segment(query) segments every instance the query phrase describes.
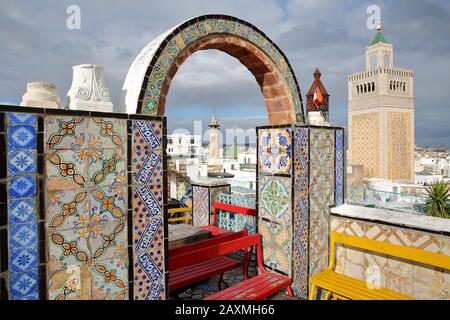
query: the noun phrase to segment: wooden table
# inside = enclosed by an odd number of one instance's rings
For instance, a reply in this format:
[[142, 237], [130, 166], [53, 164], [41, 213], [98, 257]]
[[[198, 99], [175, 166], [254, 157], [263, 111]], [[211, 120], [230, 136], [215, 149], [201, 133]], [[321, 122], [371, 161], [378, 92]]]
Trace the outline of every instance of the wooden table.
[[168, 224], [168, 232], [169, 232], [168, 236], [169, 250], [175, 248], [182, 246], [186, 244], [192, 243], [207, 239], [211, 237], [211, 235], [209, 231], [197, 228], [187, 224]]

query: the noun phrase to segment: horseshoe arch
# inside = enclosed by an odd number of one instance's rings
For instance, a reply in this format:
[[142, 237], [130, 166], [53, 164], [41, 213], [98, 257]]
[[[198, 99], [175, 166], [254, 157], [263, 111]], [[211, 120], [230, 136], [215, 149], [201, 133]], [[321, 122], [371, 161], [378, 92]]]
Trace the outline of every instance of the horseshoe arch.
[[261, 31], [250, 23], [231, 16], [221, 15], [204, 15], [187, 21], [169, 30], [153, 40], [142, 50], [132, 63], [127, 75], [123, 86], [120, 107], [120, 111], [130, 113], [139, 113], [162, 116], [165, 112], [166, 97], [170, 88], [170, 84], [178, 69], [187, 58], [195, 52], [201, 50], [216, 49], [226, 53], [238, 59], [254, 76], [259, 85], [265, 100], [269, 120], [269, 124], [275, 125], [293, 123], [304, 123], [303, 105], [300, 90], [292, 68], [283, 52]]

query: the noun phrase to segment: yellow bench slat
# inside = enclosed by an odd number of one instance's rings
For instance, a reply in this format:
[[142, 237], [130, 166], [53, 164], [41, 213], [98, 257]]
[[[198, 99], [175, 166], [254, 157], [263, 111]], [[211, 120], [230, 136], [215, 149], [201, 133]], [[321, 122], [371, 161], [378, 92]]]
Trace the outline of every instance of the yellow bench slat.
[[192, 207], [183, 207], [181, 208], [174, 208], [168, 209], [168, 213], [171, 214], [177, 213], [190, 212], [192, 211]]
[[351, 299], [372, 300], [410, 300], [412, 298], [385, 288], [373, 289], [368, 289], [366, 282], [331, 271], [328, 270], [310, 278], [311, 284], [314, 284], [323, 289], [343, 295], [343, 296]]
[[449, 270], [450, 270], [450, 256], [430, 252], [423, 250], [403, 246], [380, 241], [357, 237], [344, 234], [333, 231], [331, 235], [331, 241], [333, 244], [340, 243], [352, 247], [375, 252], [412, 261]]

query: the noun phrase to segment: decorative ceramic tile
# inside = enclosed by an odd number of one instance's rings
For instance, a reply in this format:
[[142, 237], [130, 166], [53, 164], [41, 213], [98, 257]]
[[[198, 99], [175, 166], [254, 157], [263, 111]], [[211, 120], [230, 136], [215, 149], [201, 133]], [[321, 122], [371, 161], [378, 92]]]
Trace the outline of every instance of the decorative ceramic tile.
[[128, 300], [128, 261], [126, 255], [125, 258], [117, 259], [112, 259], [104, 261], [101, 263], [95, 263], [91, 270], [92, 296], [92, 299], [97, 300]]
[[146, 151], [146, 150], [162, 148], [162, 125], [161, 121], [148, 121], [134, 120], [133, 123], [133, 148], [139, 151]]
[[50, 234], [47, 243], [47, 248], [48, 258], [47, 265], [49, 270], [53, 271], [67, 269], [76, 266], [80, 266], [87, 263], [91, 256], [91, 252], [88, 245], [89, 228], [83, 228], [81, 229], [57, 230]]
[[110, 222], [103, 224], [98, 224], [92, 228], [88, 242], [92, 253], [92, 257], [99, 261], [105, 260], [120, 256], [126, 255], [128, 246], [127, 227], [127, 223], [119, 221], [120, 222]]
[[308, 260], [309, 254], [308, 250], [309, 218], [309, 180], [308, 182], [309, 158], [308, 148], [309, 142], [309, 130], [305, 128], [296, 128], [294, 134], [295, 155], [294, 164], [294, 227], [293, 250], [294, 261], [293, 280], [292, 288], [297, 296], [306, 299], [308, 295]]
[[291, 225], [292, 220], [291, 201], [291, 178], [271, 176], [259, 176], [259, 190], [260, 208], [259, 212], [261, 218], [265, 218], [273, 221], [287, 225]]
[[259, 131], [259, 154], [260, 172], [272, 174], [291, 174], [292, 152], [291, 135], [289, 129], [265, 129]]
[[250, 208], [252, 209], [256, 209], [256, 202], [255, 200], [248, 197], [235, 195], [236, 194], [227, 194], [221, 193], [220, 196], [219, 201], [223, 203]]
[[88, 229], [90, 225], [89, 216], [90, 218], [90, 208], [88, 192], [83, 190], [65, 190], [63, 191], [47, 192], [46, 197], [47, 204], [46, 213], [46, 220], [47, 224], [50, 229], [64, 230], [77, 229]]
[[71, 267], [48, 274], [48, 300], [92, 300], [91, 270], [91, 268], [87, 266], [71, 266]]
[[137, 252], [154, 251], [151, 256], [155, 255], [158, 262], [162, 257], [164, 245], [164, 241], [163, 222], [162, 218], [155, 217], [150, 219], [140, 219], [136, 217], [134, 230], [133, 235], [133, 240], [134, 250]]
[[8, 129], [8, 148], [17, 148], [32, 149], [36, 149], [36, 130], [34, 127], [26, 125], [19, 125], [15, 126], [10, 126]]
[[213, 187], [211, 187], [209, 191], [210, 193], [210, 211], [212, 215], [214, 211], [214, 206], [213, 208], [214, 203], [219, 202], [220, 200], [220, 194], [227, 194], [231, 193], [231, 188], [228, 184], [227, 186]]
[[9, 251], [9, 271], [12, 275], [12, 273], [22, 273], [26, 271], [32, 270], [37, 270], [38, 266], [38, 251], [36, 245], [33, 247], [19, 248]]
[[36, 151], [32, 149], [10, 149], [8, 152], [8, 175], [11, 176], [24, 174], [31, 173], [36, 173]]
[[262, 220], [259, 221], [259, 231], [261, 235], [263, 244], [263, 263], [270, 269], [283, 272], [290, 275], [291, 274], [292, 254], [291, 227], [285, 227], [280, 224], [273, 222]]
[[24, 176], [16, 178], [10, 178], [9, 183], [8, 194], [10, 198], [15, 198], [13, 199], [22, 198], [26, 198], [31, 197], [36, 195], [37, 188], [36, 183], [36, 176], [32, 175]]
[[9, 200], [8, 205], [8, 221], [10, 225], [21, 223], [36, 221], [36, 202], [35, 198], [26, 198], [28, 199], [13, 200]]
[[63, 149], [72, 150], [86, 148], [87, 146], [88, 123], [88, 119], [83, 117], [52, 116], [46, 116], [44, 122], [44, 138], [47, 149]]
[[155, 188], [152, 186], [138, 185], [134, 186], [133, 193], [133, 210], [135, 213], [139, 212], [143, 214], [148, 218], [156, 216], [162, 216], [162, 206], [163, 202], [162, 195], [162, 190]]
[[[126, 146], [127, 136], [127, 119], [97, 118], [90, 118], [88, 126], [88, 145], [90, 149], [121, 149]], [[126, 152], [126, 148], [122, 151]]]
[[46, 154], [46, 188], [51, 191], [56, 190], [78, 190], [86, 185], [86, 159], [88, 155], [88, 150], [59, 150], [50, 154]]
[[146, 149], [133, 149], [132, 154], [132, 172], [135, 183], [140, 184], [162, 184], [162, 175], [163, 171], [162, 164], [162, 156], [160, 151], [155, 152], [150, 149], [144, 150]]
[[344, 156], [343, 143], [344, 145], [343, 138], [343, 130], [336, 130], [336, 147], [335, 156], [336, 178], [336, 188], [335, 201], [337, 206], [343, 204], [344, 198]]
[[10, 300], [38, 300], [38, 274], [37, 269], [35, 270], [17, 274], [12, 274], [10, 277]]
[[123, 149], [96, 149], [94, 150], [90, 150], [87, 159], [87, 165], [85, 175], [88, 179], [90, 183], [96, 186], [105, 186], [122, 185], [127, 183], [126, 168], [126, 154], [123, 154]]
[[324, 149], [333, 148], [334, 150], [334, 130], [332, 129], [318, 128], [311, 128], [310, 131], [310, 142], [311, 148], [318, 148], [323, 150]]
[[18, 125], [27, 125], [35, 127], [36, 123], [36, 115], [31, 113], [8, 113], [7, 116], [7, 121], [9, 126]]
[[17, 248], [37, 246], [38, 239], [37, 238], [37, 226], [36, 222], [29, 222], [31, 223], [14, 224], [9, 226], [9, 247], [11, 251]]
[[207, 187], [193, 186], [193, 226], [205, 226], [209, 225], [210, 221], [210, 215], [209, 192], [209, 188]]
[[156, 262], [154, 261], [149, 252], [144, 252], [136, 255], [134, 261], [134, 294], [134, 300], [160, 300], [165, 299], [165, 276], [163, 272], [164, 266], [164, 261]]

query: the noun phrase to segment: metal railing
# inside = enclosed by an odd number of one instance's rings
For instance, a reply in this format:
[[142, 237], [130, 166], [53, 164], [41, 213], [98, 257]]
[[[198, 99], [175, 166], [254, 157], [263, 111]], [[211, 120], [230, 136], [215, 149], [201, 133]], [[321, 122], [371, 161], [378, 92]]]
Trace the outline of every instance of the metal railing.
[[427, 198], [424, 196], [418, 196], [406, 194], [382, 191], [365, 188], [347, 188], [347, 201], [353, 203], [364, 205], [371, 205], [377, 207], [407, 211], [409, 211], [421, 214], [426, 214], [426, 209], [424, 208], [424, 204]]

